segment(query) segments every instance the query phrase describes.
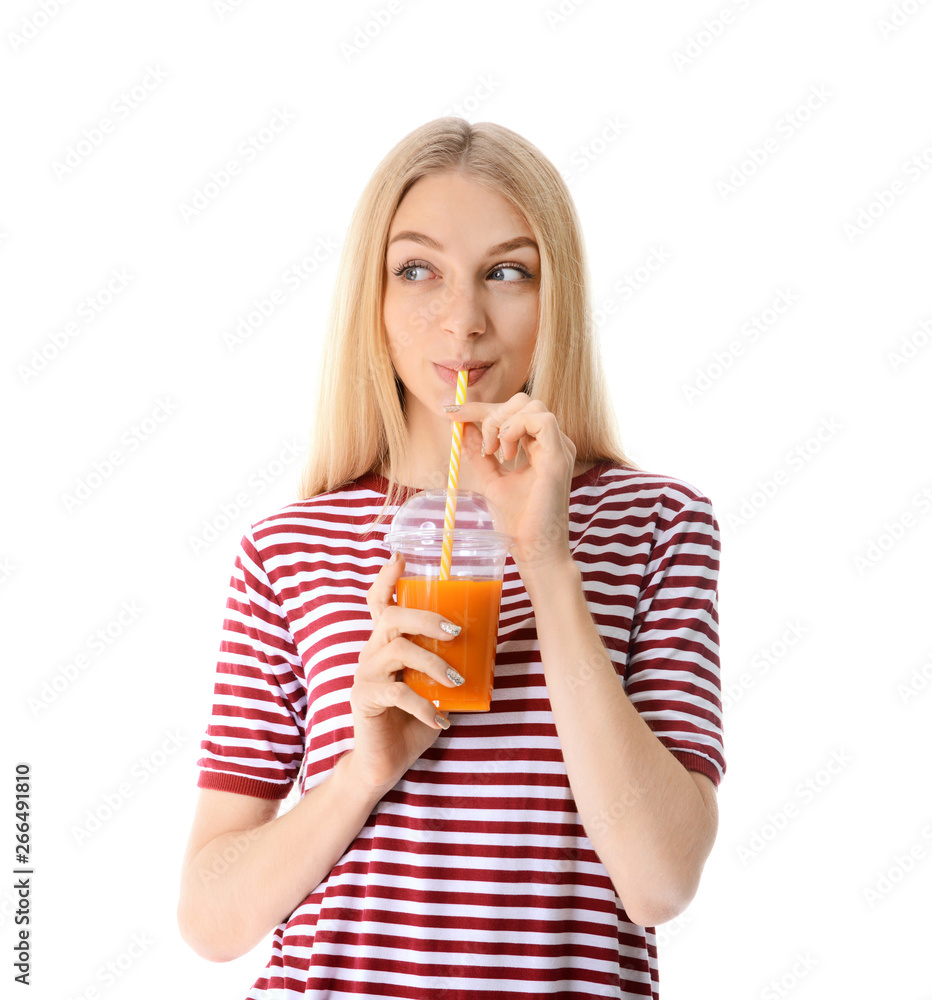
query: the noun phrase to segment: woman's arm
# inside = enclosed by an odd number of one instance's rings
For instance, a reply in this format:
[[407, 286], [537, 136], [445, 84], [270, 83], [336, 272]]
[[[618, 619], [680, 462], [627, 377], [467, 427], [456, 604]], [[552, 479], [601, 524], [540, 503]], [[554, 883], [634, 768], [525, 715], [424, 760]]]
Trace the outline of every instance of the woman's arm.
[[628, 916], [640, 926], [655, 926], [676, 917], [693, 898], [717, 832], [717, 803], [714, 783], [702, 774], [686, 770], [653, 733], [628, 698], [594, 624], [585, 599], [580, 571], [570, 555], [554, 564], [522, 570], [522, 578], [533, 605], [547, 688], [571, 787], [585, 831], [609, 873]]
[[[443, 413], [464, 422], [462, 458], [474, 469], [483, 492], [504, 515], [512, 542], [510, 551], [533, 605], [545, 678], [569, 781], [585, 831], [610, 875], [629, 918], [643, 926], [653, 926], [676, 917], [692, 899], [717, 831], [717, 805], [712, 780], [686, 770], [656, 737], [627, 696], [589, 612], [578, 569], [569, 544], [569, 509], [576, 448], [541, 401], [519, 392], [502, 404], [471, 402]], [[520, 446], [528, 462], [512, 470], [503, 464], [515, 460]], [[494, 456], [500, 446], [502, 463]]]
[[361, 652], [349, 696], [353, 715], [353, 749], [340, 758], [328, 778], [312, 789], [288, 812], [277, 818], [279, 802], [215, 790], [202, 789], [184, 862], [178, 920], [183, 939], [204, 958], [225, 962], [246, 953], [292, 912], [324, 880], [358, 834], [378, 802], [449, 724], [449, 719], [397, 677], [406, 665], [428, 673], [442, 685], [455, 686], [444, 659], [410, 640], [417, 635], [448, 641], [453, 637], [441, 627], [444, 618], [438, 613], [395, 605], [393, 597], [396, 582], [404, 570], [404, 558], [399, 556], [384, 563], [366, 596], [375, 626]]
[[280, 802], [202, 788], [184, 862], [178, 916], [182, 937], [201, 957], [220, 962], [232, 960], [248, 952], [295, 909], [328, 874], [356, 836], [385, 790], [371, 788], [353, 772], [352, 750], [339, 760], [330, 776], [306, 794], [290, 811], [276, 818]]

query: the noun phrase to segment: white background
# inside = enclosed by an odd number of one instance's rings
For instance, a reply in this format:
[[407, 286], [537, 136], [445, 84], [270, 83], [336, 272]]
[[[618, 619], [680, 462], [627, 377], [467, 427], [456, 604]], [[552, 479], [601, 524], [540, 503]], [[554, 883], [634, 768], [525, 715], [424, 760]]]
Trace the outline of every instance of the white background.
[[[1, 868], [13, 872], [13, 764], [32, 764], [34, 814], [33, 997], [242, 997], [266, 963], [268, 942], [227, 966], [202, 961], [180, 939], [174, 920], [180, 864], [194, 805], [198, 744], [208, 716], [225, 591], [241, 531], [292, 498], [310, 427], [313, 382], [338, 255], [350, 215], [371, 170], [402, 135], [445, 112], [503, 124], [531, 139], [568, 177], [586, 232], [603, 347], [627, 451], [644, 469], [687, 480], [711, 498], [722, 530], [720, 609], [728, 771], [720, 791], [721, 829], [698, 896], [682, 918], [661, 929], [661, 984], [664, 1000], [776, 997], [928, 998], [932, 825], [927, 740], [932, 714], [932, 642], [929, 638], [930, 453], [932, 129], [932, 15], [919, 3], [765, 0], [748, 3], [476, 2], [457, 5], [408, 0], [314, 4], [169, 0], [147, 5], [109, 0], [12, 0], [3, 6], [0, 47], [3, 516], [0, 538], [4, 649]], [[12, 982], [12, 873], [0, 886], [3, 983]], [[231, 348], [228, 333], [278, 287], [276, 310]], [[294, 119], [250, 160], [241, 148], [277, 115]], [[296, 286], [283, 275], [316, 249], [324, 260]], [[241, 168], [222, 191], [208, 183], [232, 158]], [[207, 207], [184, 217], [199, 190]]]

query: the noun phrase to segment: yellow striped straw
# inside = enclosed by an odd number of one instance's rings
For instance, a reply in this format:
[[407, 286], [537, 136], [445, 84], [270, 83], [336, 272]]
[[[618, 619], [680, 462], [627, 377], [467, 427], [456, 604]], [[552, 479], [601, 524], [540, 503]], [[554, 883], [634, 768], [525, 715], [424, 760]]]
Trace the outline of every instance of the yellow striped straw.
[[[454, 422], [452, 426], [452, 436], [447, 489], [440, 580], [449, 580], [452, 556], [453, 530], [455, 521], [456, 501], [455, 492], [458, 488], [458, 476], [463, 427], [462, 422]], [[458, 406], [465, 404], [468, 375], [468, 370], [463, 369], [458, 372], [455, 402]]]

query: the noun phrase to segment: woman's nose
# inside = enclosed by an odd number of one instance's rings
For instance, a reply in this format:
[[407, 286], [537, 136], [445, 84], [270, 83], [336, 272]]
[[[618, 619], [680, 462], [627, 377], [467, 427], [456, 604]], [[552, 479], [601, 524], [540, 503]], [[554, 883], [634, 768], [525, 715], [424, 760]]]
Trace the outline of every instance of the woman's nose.
[[455, 284], [451, 283], [440, 291], [438, 313], [443, 331], [457, 338], [467, 338], [473, 335], [480, 335], [486, 331], [487, 317], [478, 291], [466, 283]]

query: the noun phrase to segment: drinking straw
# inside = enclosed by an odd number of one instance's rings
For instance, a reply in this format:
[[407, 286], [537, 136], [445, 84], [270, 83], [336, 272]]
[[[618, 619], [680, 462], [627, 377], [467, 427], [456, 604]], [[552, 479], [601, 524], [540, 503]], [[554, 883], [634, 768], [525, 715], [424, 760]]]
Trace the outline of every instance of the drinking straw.
[[[449, 580], [452, 556], [453, 530], [455, 521], [456, 501], [456, 491], [458, 487], [458, 472], [463, 429], [463, 422], [453, 422], [446, 502], [440, 580]], [[465, 404], [468, 375], [468, 370], [463, 369], [458, 372], [455, 402], [458, 406]]]

